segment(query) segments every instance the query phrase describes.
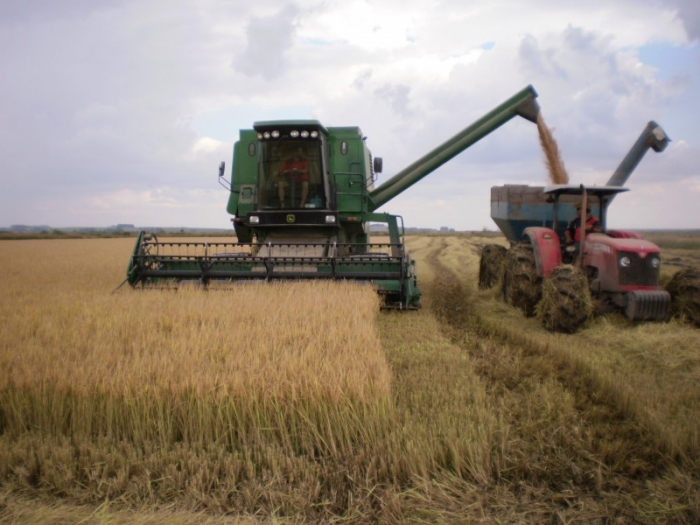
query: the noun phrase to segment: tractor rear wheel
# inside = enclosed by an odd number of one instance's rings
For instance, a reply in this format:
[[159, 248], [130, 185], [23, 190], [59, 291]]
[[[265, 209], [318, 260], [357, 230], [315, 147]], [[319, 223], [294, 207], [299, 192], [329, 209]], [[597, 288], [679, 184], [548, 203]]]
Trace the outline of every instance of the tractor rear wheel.
[[541, 292], [541, 278], [537, 272], [534, 253], [532, 247], [529, 243], [517, 243], [506, 254], [503, 282], [503, 297], [506, 303], [521, 309], [527, 317], [532, 317], [535, 313], [536, 306], [539, 301]]
[[544, 279], [542, 286], [542, 297], [537, 309], [537, 315], [546, 329], [556, 332], [573, 333], [586, 322], [593, 312], [593, 308], [588, 280], [583, 271], [571, 265], [563, 265], [554, 269], [550, 277]]
[[666, 286], [666, 290], [671, 294], [674, 313], [685, 317], [700, 328], [700, 272], [696, 269], [687, 269], [679, 271], [675, 274]]
[[484, 290], [489, 289], [496, 285], [500, 280], [503, 272], [503, 264], [508, 250], [503, 246], [495, 244], [487, 244], [483, 249], [481, 254], [479, 270], [479, 289]]

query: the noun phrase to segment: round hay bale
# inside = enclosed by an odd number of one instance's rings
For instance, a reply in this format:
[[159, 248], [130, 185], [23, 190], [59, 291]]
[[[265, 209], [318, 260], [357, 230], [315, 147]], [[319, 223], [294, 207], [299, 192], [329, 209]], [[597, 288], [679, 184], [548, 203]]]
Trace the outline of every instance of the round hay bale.
[[554, 269], [551, 276], [543, 280], [541, 300], [537, 308], [537, 316], [545, 327], [551, 331], [567, 333], [574, 333], [580, 326], [586, 322], [593, 312], [593, 307], [588, 280], [586, 276], [582, 270], [572, 265], [563, 265]]
[[694, 268], [682, 270], [676, 273], [668, 283], [665, 288], [671, 295], [674, 314], [685, 317], [695, 325], [700, 327], [700, 271]]
[[503, 284], [503, 295], [505, 302], [519, 308], [529, 317], [534, 316], [536, 306], [540, 298], [541, 290], [541, 278], [537, 273], [535, 258], [532, 247], [529, 243], [517, 243], [507, 252], [504, 265]]
[[484, 290], [489, 289], [496, 285], [500, 281], [503, 271], [503, 264], [508, 250], [503, 246], [495, 244], [487, 244], [483, 249], [481, 254], [479, 270], [479, 289]]

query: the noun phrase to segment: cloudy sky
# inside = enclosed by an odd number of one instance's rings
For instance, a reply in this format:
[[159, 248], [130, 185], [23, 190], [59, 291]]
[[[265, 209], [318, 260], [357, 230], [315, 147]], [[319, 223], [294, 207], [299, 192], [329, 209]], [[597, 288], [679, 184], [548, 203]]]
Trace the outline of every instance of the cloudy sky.
[[[478, 2], [467, 0], [256, 0], [1, 0], [0, 7], [0, 185], [0, 225], [105, 226], [122, 223], [150, 226], [230, 227], [226, 190], [217, 184], [217, 165], [224, 159], [228, 167], [238, 131], [264, 119], [314, 118], [329, 126], [360, 125], [374, 154], [385, 159], [380, 183], [529, 84], [535, 87], [545, 120], [554, 133], [573, 183], [604, 184], [649, 120], [657, 120], [673, 141], [664, 153], [649, 152], [627, 184], [632, 190], [616, 199], [608, 223], [617, 228], [700, 228], [700, 3], [696, 0], [494, 0]], [[547, 177], [535, 125], [517, 117], [381, 208], [403, 216], [406, 226], [455, 228], [461, 230], [495, 229], [489, 215], [490, 186], [504, 184], [546, 184]]]

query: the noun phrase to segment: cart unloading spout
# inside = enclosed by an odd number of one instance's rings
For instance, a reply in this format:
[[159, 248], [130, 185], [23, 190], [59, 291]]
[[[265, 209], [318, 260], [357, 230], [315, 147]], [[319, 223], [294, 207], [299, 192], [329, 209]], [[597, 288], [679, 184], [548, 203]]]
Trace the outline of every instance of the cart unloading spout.
[[649, 148], [653, 149], [656, 152], [663, 152], [670, 140], [662, 128], [655, 121], [650, 121], [641, 134], [628, 153], [617, 168], [607, 183], [608, 186], [623, 186], [646, 153]]
[[538, 94], [531, 87], [533, 94], [533, 98], [527, 98], [524, 100], [514, 108], [514, 112], [518, 115], [534, 123], [537, 123], [537, 119], [540, 112], [540, 107], [535, 98]]
[[369, 193], [369, 210], [374, 211], [460, 153], [490, 133], [516, 116], [520, 116], [536, 124], [540, 108], [535, 99], [538, 95], [532, 86], [528, 86], [515, 95], [439, 146], [405, 168], [383, 184]]

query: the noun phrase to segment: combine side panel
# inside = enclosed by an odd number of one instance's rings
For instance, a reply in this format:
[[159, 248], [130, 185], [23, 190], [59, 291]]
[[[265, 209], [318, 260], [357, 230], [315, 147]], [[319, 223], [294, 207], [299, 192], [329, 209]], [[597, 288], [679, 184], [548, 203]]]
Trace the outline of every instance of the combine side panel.
[[227, 207], [227, 212], [238, 217], [242, 217], [255, 209], [257, 197], [258, 169], [258, 150], [259, 146], [256, 134], [253, 130], [240, 130], [240, 140], [234, 144], [231, 177], [231, 191]]
[[354, 214], [364, 212], [366, 205], [365, 200], [367, 180], [367, 174], [365, 170], [365, 151], [366, 145], [363, 140], [360, 128], [356, 127], [330, 127], [329, 132], [329, 146], [330, 156], [329, 160], [330, 180], [335, 209], [347, 213]]

